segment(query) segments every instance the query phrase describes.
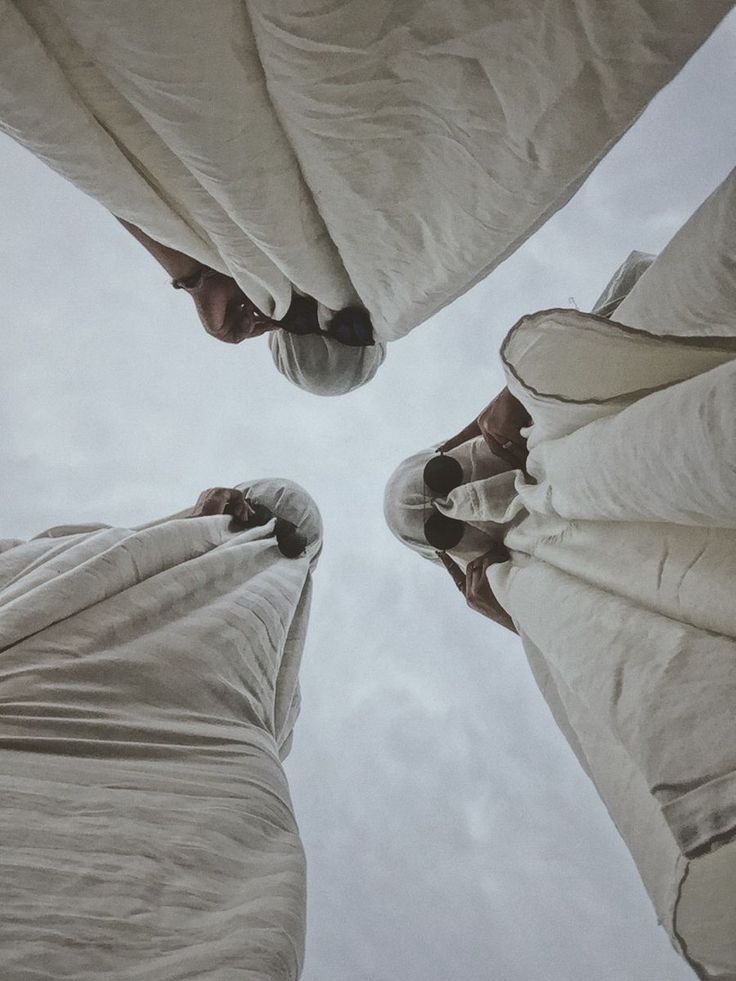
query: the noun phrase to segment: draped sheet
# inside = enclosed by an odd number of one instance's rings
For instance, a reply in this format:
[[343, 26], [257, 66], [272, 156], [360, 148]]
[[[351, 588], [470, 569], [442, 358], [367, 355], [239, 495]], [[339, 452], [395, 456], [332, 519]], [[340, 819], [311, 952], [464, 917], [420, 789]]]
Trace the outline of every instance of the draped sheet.
[[[736, 434], [733, 414], [736, 397], [736, 269], [732, 218], [716, 224], [706, 219], [731, 208], [736, 174], [731, 175], [674, 238], [617, 309], [649, 310], [654, 324], [658, 302], [677, 313], [654, 334], [573, 312], [549, 311], [523, 319], [502, 348], [509, 382], [535, 419], [528, 468], [536, 483], [517, 475], [515, 499], [494, 497], [488, 481], [477, 486], [478, 518], [515, 520], [505, 538], [513, 560], [489, 572], [498, 598], [517, 623], [531, 666], [557, 720], [597, 788], [632, 853], [661, 921], [700, 978], [736, 979], [736, 727], [736, 608], [732, 600], [736, 573]], [[696, 298], [683, 291], [688, 282], [707, 293], [707, 309], [719, 333], [699, 319]], [[683, 255], [697, 262], [697, 276], [688, 275]]]
[[157, 0], [0, 0], [0, 127], [115, 214], [144, 229], [149, 235], [233, 276], [265, 313], [281, 318], [290, 304], [292, 284], [333, 310], [360, 299], [370, 310], [379, 341], [399, 338], [492, 270], [573, 194], [590, 170], [733, 7], [731, 0], [701, 0], [696, 4], [666, 0], [555, 0], [542, 6], [535, 0], [421, 0], [330, 5], [304, 0], [275, 6], [262, 0]]
[[[736, 171], [715, 190], [654, 262], [634, 252], [615, 274], [597, 306], [617, 319], [565, 310], [544, 311], [524, 317], [508, 334], [501, 351], [509, 386], [530, 412], [528, 479], [519, 472], [503, 472], [477, 439], [452, 452], [462, 463], [464, 483], [433, 503], [440, 512], [473, 526], [455, 557], [463, 563], [485, 550], [502, 529], [512, 558], [488, 571], [495, 594], [513, 618], [536, 681], [556, 721], [598, 791], [630, 851], [660, 919], [675, 946], [702, 979], [736, 980], [736, 603], [736, 421]], [[388, 483], [385, 510], [391, 530], [410, 548], [431, 559], [416, 516], [422, 514], [421, 469], [431, 450], [405, 460]]]
[[316, 506], [300, 488], [285, 481], [260, 481], [246, 486], [248, 495], [299, 526], [309, 544], [303, 558], [283, 559], [269, 525], [239, 531], [227, 516], [167, 519], [137, 528], [57, 529], [25, 543], [6, 542], [0, 552], [0, 942], [4, 978], [170, 981], [187, 978], [291, 981], [300, 975], [304, 947], [305, 867], [303, 851], [281, 762], [288, 751], [299, 704], [298, 672], [311, 597], [311, 572], [320, 549], [321, 525]]

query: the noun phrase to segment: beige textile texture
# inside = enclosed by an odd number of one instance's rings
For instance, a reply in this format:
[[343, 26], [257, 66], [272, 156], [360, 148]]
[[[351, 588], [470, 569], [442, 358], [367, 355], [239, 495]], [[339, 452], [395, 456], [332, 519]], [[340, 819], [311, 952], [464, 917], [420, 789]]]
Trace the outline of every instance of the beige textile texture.
[[[677, 949], [703, 979], [736, 980], [736, 732], [736, 482], [736, 243], [734, 173], [699, 208], [653, 264], [634, 252], [612, 278], [599, 304], [617, 296], [616, 318], [628, 310], [627, 325], [575, 311], [544, 311], [524, 317], [501, 347], [509, 385], [531, 413], [529, 481], [519, 472], [504, 472], [478, 439], [450, 453], [462, 462], [465, 482], [433, 506], [471, 526], [454, 557], [465, 564], [502, 533], [513, 558], [488, 572], [495, 594], [516, 622], [533, 675], [555, 719], [599, 793], [629, 849], [659, 917]], [[434, 554], [422, 540], [423, 494], [421, 471], [432, 449], [403, 461], [388, 483], [385, 504], [387, 522], [398, 539], [429, 559]], [[644, 331], [635, 325], [639, 309], [649, 316]], [[710, 320], [700, 320], [697, 299], [702, 298]], [[657, 321], [657, 303], [671, 320]]]
[[315, 504], [301, 488], [287, 481], [270, 480], [241, 485], [250, 497], [297, 524], [309, 543], [299, 559], [282, 558], [274, 537], [274, 523], [239, 531], [225, 515], [192, 519], [176, 516], [136, 528], [59, 528], [27, 542], [5, 543], [0, 556], [0, 942], [3, 981], [34, 979], [177, 981], [184, 979], [294, 981], [300, 974], [304, 947], [305, 861], [281, 760], [288, 752], [299, 704], [298, 672], [308, 618], [312, 573], [321, 545], [321, 521]]
[[[516, 477], [515, 523], [506, 536], [513, 560], [489, 572], [497, 595], [518, 626], [532, 669], [557, 721], [598, 790], [630, 850], [664, 927], [701, 979], [736, 979], [736, 606], [733, 601], [736, 567], [736, 236], [733, 207], [736, 174], [732, 173], [686, 224], [618, 307], [616, 317], [627, 311], [627, 327], [571, 311], [549, 311], [523, 318], [502, 347], [507, 378], [534, 418], [528, 469], [536, 483]], [[478, 512], [498, 521], [501, 508], [490, 497]], [[646, 311], [646, 333], [636, 325], [636, 310]], [[708, 319], [701, 319], [697, 296], [702, 296]]]
[[[275, 4], [261, 0], [0, 0], [0, 127], [113, 213], [144, 229], [149, 235], [235, 277], [260, 310], [279, 319], [287, 312], [294, 286], [333, 311], [359, 300], [370, 310], [379, 342], [400, 338], [491, 271], [573, 195], [592, 168], [733, 7], [731, 0], [551, 0], [419, 0], [334, 4], [303, 0]], [[380, 362], [379, 352], [342, 351], [340, 359], [314, 358], [315, 342], [278, 333], [276, 364], [288, 368], [305, 347], [304, 367], [288, 376], [325, 395], [349, 391], [356, 381], [367, 382]], [[344, 368], [349, 378], [325, 380], [312, 375]]]
[[365, 384], [372, 379], [385, 358], [387, 345], [379, 342], [369, 346], [359, 347], [346, 346], [323, 335], [298, 335], [282, 331], [274, 331], [268, 334], [268, 342], [277, 370], [296, 386], [314, 395], [327, 397], [345, 394]]

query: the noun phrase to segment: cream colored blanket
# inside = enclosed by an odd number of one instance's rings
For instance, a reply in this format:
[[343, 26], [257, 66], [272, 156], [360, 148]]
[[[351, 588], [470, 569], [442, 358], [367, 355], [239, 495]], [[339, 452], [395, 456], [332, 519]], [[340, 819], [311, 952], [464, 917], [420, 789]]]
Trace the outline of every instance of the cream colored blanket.
[[369, 308], [379, 340], [399, 338], [492, 270], [573, 194], [590, 170], [733, 7], [731, 0], [621, 0], [603, 5], [597, 0], [470, 0], [330, 5], [307, 0], [276, 4], [260, 0], [0, 0], [0, 127], [84, 191], [155, 238], [233, 276], [260, 309], [278, 318], [285, 315], [294, 285], [334, 310], [360, 299]]
[[[490, 481], [475, 486], [476, 517], [515, 522], [505, 538], [513, 560], [490, 571], [496, 593], [517, 624], [533, 670], [557, 720], [593, 780], [630, 849], [660, 917], [675, 945], [702, 978], [736, 979], [736, 602], [736, 235], [733, 210], [736, 175], [732, 174], [686, 225], [643, 276], [616, 313], [634, 323], [637, 310], [648, 311], [647, 331], [654, 331], [658, 303], [665, 316], [656, 335], [572, 311], [550, 311], [522, 319], [502, 348], [510, 385], [534, 417], [528, 468], [535, 482], [517, 477], [516, 496], [500, 501]], [[446, 511], [454, 517], [468, 493]], [[699, 295], [709, 319], [700, 320]]]
[[281, 760], [288, 751], [299, 704], [298, 670], [308, 618], [312, 571], [320, 549], [321, 525], [316, 506], [300, 488], [282, 480], [248, 484], [248, 495], [299, 526], [309, 543], [303, 558], [283, 559], [273, 536], [273, 523], [251, 530], [236, 530], [228, 517], [172, 518], [137, 528], [59, 529], [0, 551], [0, 941], [3, 980], [172, 981], [182, 979], [294, 981], [300, 973], [304, 948], [305, 863]]

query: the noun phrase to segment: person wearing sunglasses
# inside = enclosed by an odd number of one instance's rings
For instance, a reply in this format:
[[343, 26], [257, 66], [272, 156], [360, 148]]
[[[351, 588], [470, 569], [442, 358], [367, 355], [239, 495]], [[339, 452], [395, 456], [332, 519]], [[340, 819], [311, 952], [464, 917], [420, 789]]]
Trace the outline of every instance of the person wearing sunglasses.
[[282, 763], [290, 749], [300, 702], [299, 669], [309, 617], [313, 572], [321, 550], [322, 524], [316, 504], [302, 488], [287, 480], [272, 479], [204, 490], [192, 509], [136, 527], [72, 526], [54, 528], [28, 541], [0, 540], [0, 943], [3, 978], [193, 978], [242, 976], [296, 981], [302, 970], [305, 934], [305, 859]]
[[[480, 475], [463, 466], [463, 483], [431, 499], [420, 478], [431, 452], [416, 459], [414, 482], [393, 478], [386, 516], [399, 515], [392, 529], [409, 546], [432, 558], [431, 535], [424, 534], [426, 500], [446, 518], [464, 522], [466, 530], [500, 528], [509, 560], [488, 562], [487, 575], [492, 595], [517, 628], [529, 665], [558, 725], [598, 791], [625, 842], [672, 943], [701, 979], [736, 977], [736, 728], [736, 605], [733, 601], [736, 567], [736, 174], [734, 170], [694, 213], [616, 305], [612, 316], [553, 308], [524, 316], [510, 331], [500, 349], [509, 394], [520, 403], [532, 426], [520, 428], [527, 447], [517, 447], [511, 422], [522, 420], [514, 408], [490, 433], [495, 442], [508, 435], [506, 450], [525, 462], [510, 474]], [[464, 536], [448, 552], [457, 566], [478, 557], [484, 546]], [[477, 423], [476, 434], [450, 451], [450, 457], [488, 446]], [[460, 586], [457, 570], [445, 563]]]
[[384, 513], [389, 529], [404, 544], [425, 558], [443, 565], [471, 608], [510, 630], [516, 631], [513, 620], [497, 600], [486, 575], [491, 566], [508, 560], [509, 553], [502, 541], [511, 521], [499, 512], [495, 520], [488, 520], [474, 512], [472, 498], [482, 486], [485, 494], [504, 502], [513, 488], [515, 469], [506, 459], [494, 453], [480, 436], [471, 435], [461, 442], [454, 438], [454, 448], [451, 454], [437, 447], [422, 451], [403, 461], [390, 477], [384, 495]]

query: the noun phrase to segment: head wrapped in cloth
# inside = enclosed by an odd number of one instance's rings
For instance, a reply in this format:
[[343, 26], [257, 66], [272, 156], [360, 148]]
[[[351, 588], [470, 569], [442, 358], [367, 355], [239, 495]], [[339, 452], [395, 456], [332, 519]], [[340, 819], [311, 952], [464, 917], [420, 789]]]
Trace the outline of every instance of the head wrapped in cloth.
[[378, 342], [368, 346], [349, 346], [322, 334], [293, 334], [281, 329], [269, 334], [269, 345], [276, 367], [287, 379], [300, 388], [313, 394], [323, 396], [339, 396], [362, 386], [372, 379], [385, 357], [385, 345]]
[[273, 532], [276, 538], [280, 538], [279, 522], [288, 526], [283, 529], [284, 542], [279, 541], [280, 551], [287, 557], [295, 558], [303, 554], [313, 561], [321, 553], [323, 529], [320, 512], [314, 500], [299, 484], [283, 478], [265, 478], [236, 486], [252, 506], [263, 508], [269, 524], [273, 520]]
[[[496, 493], [500, 502], [499, 516], [505, 517], [506, 504], [513, 496], [514, 472], [507, 472], [508, 464], [491, 453], [482, 439], [474, 439], [445, 455], [457, 461], [462, 472], [459, 485], [445, 493], [432, 491], [424, 482], [424, 467], [438, 455], [436, 446], [420, 451], [403, 461], [389, 478], [384, 495], [384, 515], [390, 531], [400, 541], [425, 558], [437, 562], [436, 547], [429, 544], [425, 535], [425, 522], [441, 516], [462, 524], [462, 536], [456, 544], [446, 547], [446, 551], [463, 567], [474, 558], [488, 551], [493, 544], [503, 539], [508, 524], [490, 520], [481, 499], [486, 500], [488, 495], [478, 495], [475, 484], [486, 485], [491, 477], [498, 485]], [[437, 522], [440, 531], [452, 537], [452, 523], [442, 529], [442, 522]]]

